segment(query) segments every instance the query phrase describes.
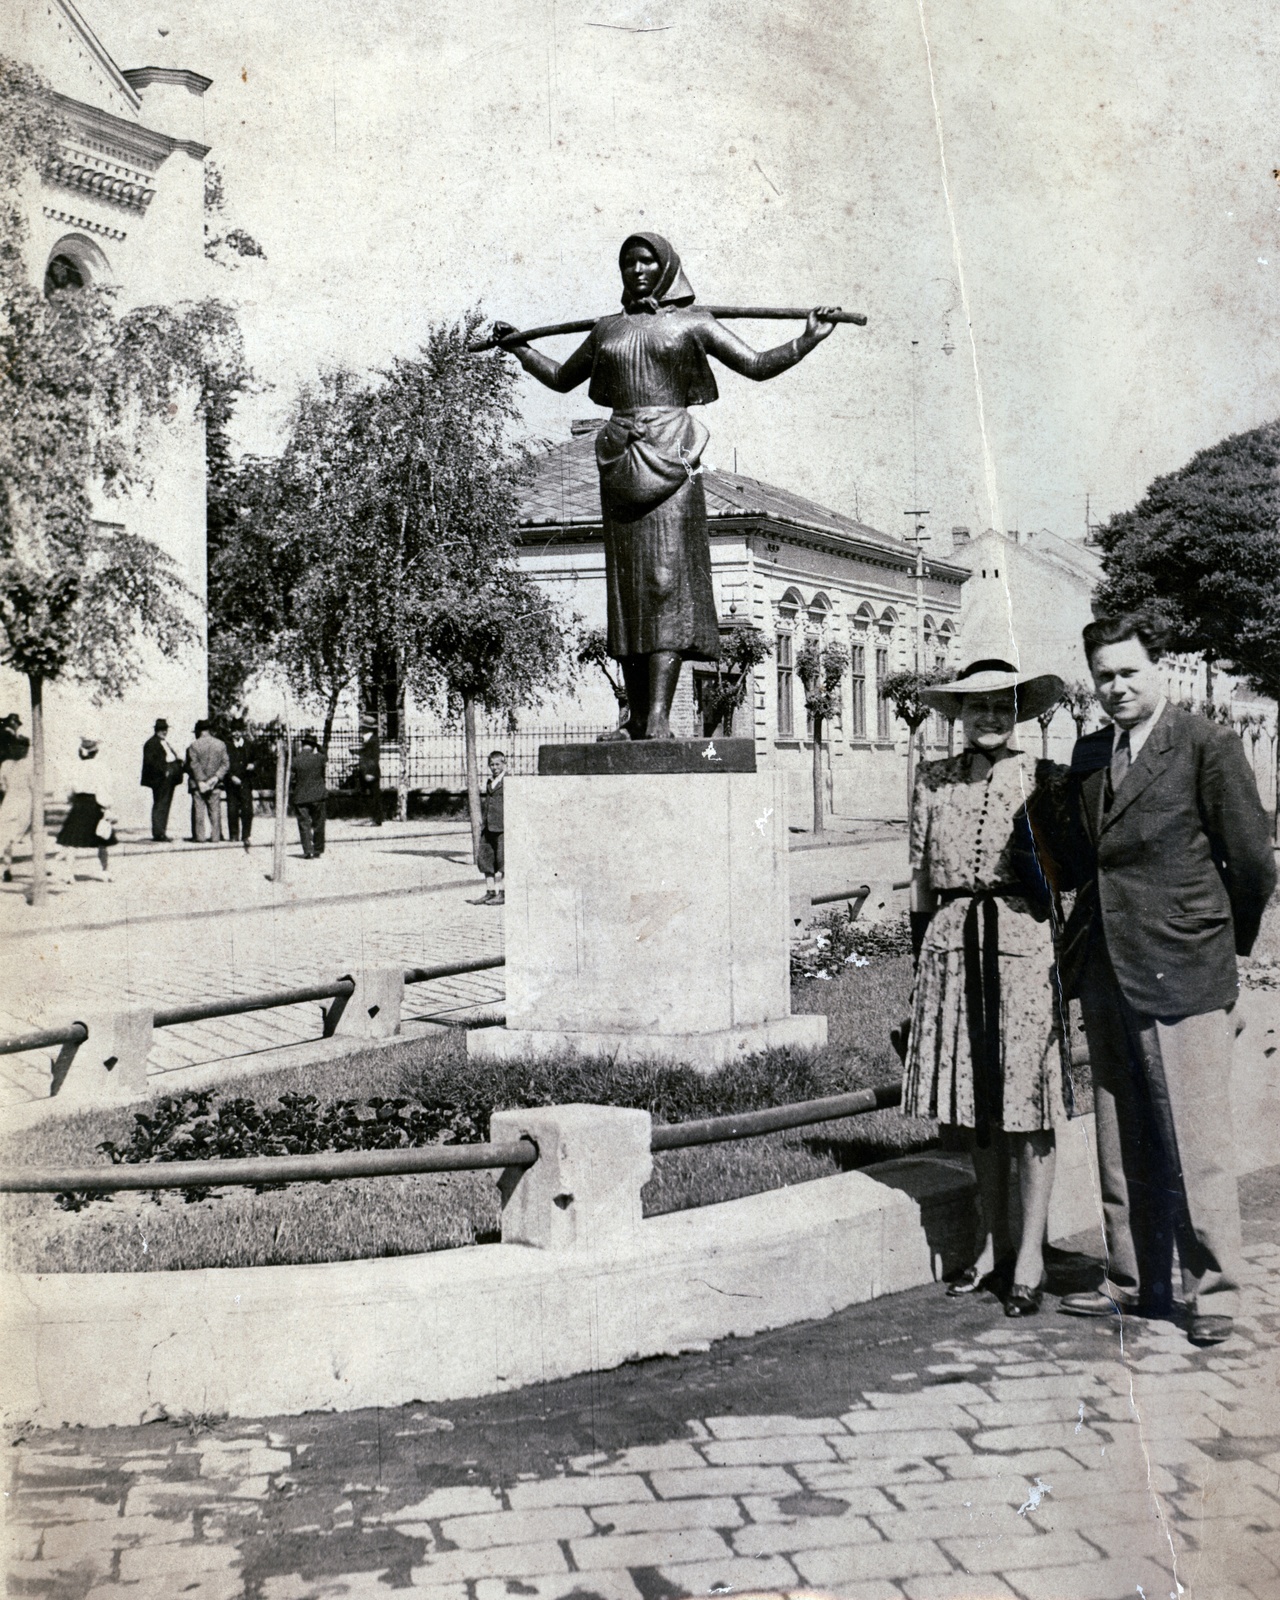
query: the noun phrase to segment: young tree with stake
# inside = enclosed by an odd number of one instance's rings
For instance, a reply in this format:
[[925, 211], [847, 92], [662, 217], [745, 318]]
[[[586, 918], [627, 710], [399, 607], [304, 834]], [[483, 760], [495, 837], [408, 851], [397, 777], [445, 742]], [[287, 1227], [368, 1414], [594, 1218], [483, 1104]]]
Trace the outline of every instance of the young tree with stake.
[[823, 763], [822, 756], [824, 725], [838, 714], [842, 681], [850, 659], [848, 647], [839, 641], [823, 642], [815, 636], [807, 639], [795, 662], [795, 671], [804, 689], [806, 711], [812, 719], [813, 767], [813, 831], [815, 835], [824, 831]]

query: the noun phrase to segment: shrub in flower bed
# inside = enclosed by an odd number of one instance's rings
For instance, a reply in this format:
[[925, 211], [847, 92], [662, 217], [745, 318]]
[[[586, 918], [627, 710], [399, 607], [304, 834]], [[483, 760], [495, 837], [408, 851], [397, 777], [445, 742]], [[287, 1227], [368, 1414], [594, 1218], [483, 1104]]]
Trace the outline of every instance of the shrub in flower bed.
[[817, 919], [791, 947], [791, 974], [793, 982], [834, 979], [846, 967], [864, 967], [875, 961], [911, 954], [910, 924], [905, 914], [875, 922], [863, 922], [854, 918], [849, 911], [837, 908]]

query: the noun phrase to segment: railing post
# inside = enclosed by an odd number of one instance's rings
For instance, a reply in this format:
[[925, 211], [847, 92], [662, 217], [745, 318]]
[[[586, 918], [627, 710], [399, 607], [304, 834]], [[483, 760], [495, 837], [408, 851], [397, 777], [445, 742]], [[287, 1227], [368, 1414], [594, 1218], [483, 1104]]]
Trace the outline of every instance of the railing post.
[[583, 1248], [600, 1249], [622, 1244], [633, 1238], [641, 1222], [641, 1190], [652, 1172], [650, 1113], [623, 1108], [578, 1104], [565, 1106], [497, 1111], [491, 1116], [490, 1139], [497, 1144], [528, 1138], [538, 1146], [538, 1161], [530, 1168], [505, 1168], [499, 1181], [502, 1202], [501, 1235], [503, 1244], [523, 1244], [549, 1249]]
[[387, 1038], [400, 1033], [404, 993], [404, 974], [402, 966], [389, 967], [365, 967], [345, 976], [356, 985], [351, 995], [336, 997], [325, 1010], [324, 1037], [337, 1035], [369, 1039]]
[[146, 1064], [152, 1042], [154, 1010], [140, 1007], [109, 1012], [83, 1013], [75, 1019], [88, 1031], [84, 1042], [64, 1044], [51, 1064], [52, 1075], [50, 1093], [65, 1102], [89, 1105], [127, 1103], [147, 1097]]

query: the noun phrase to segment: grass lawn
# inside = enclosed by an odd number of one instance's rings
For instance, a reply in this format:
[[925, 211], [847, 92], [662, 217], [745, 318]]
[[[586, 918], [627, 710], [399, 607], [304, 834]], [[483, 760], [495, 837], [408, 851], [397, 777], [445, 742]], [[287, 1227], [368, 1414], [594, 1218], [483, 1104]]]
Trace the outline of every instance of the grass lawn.
[[[118, 1196], [74, 1212], [60, 1210], [52, 1196], [3, 1196], [0, 1217], [6, 1269], [27, 1272], [74, 1272], [287, 1264], [398, 1255], [496, 1240], [499, 1216], [495, 1174], [474, 1172], [301, 1184], [263, 1193], [231, 1188], [190, 1204], [178, 1193]], [[835, 979], [796, 985], [795, 1011], [827, 1013], [831, 1040], [825, 1050], [801, 1057], [779, 1052], [707, 1077], [673, 1066], [625, 1069], [568, 1058], [556, 1062], [488, 1068], [467, 1062], [461, 1035], [417, 1041], [307, 1069], [293, 1069], [255, 1079], [249, 1092], [260, 1106], [291, 1092], [314, 1095], [321, 1103], [383, 1096], [428, 1105], [450, 1104], [477, 1093], [492, 1106], [592, 1100], [646, 1106], [664, 1122], [720, 1114], [898, 1081], [902, 1070], [888, 1043], [888, 1030], [904, 1016], [911, 979], [909, 958], [895, 956], [844, 969]], [[834, 1174], [935, 1143], [936, 1126], [882, 1110], [865, 1116], [728, 1144], [658, 1153], [643, 1199], [647, 1216], [692, 1207]], [[100, 1141], [127, 1142], [135, 1121], [132, 1111], [84, 1114], [5, 1139], [0, 1154], [6, 1164], [41, 1166], [101, 1163]]]

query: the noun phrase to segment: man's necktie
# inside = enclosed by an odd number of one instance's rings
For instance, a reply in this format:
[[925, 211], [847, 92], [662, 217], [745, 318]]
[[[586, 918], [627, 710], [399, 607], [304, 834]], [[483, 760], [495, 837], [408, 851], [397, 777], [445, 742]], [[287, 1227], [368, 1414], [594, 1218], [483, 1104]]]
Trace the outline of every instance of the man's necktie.
[[1118, 792], [1129, 770], [1131, 763], [1129, 730], [1121, 730], [1112, 755], [1110, 765], [1111, 788], [1113, 795]]

